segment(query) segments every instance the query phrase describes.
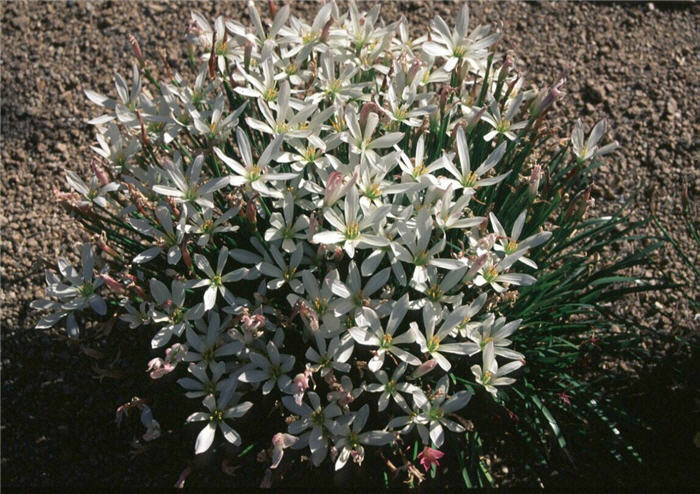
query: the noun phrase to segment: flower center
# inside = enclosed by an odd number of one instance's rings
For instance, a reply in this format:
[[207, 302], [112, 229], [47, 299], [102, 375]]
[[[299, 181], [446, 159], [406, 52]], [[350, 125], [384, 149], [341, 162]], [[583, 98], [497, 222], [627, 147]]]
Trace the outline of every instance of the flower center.
[[346, 229], [345, 236], [347, 240], [353, 240], [358, 238], [360, 233], [359, 222], [352, 220], [346, 225]]
[[431, 301], [436, 302], [440, 300], [444, 294], [444, 292], [441, 288], [438, 283], [436, 283], [430, 287], [426, 292], [427, 297], [431, 300]]
[[380, 348], [387, 349], [392, 345], [392, 335], [388, 334], [386, 334], [381, 338], [380, 343]]
[[506, 254], [510, 254], [516, 251], [518, 246], [518, 243], [512, 240], [510, 240], [506, 246], [505, 248], [505, 252]]
[[431, 353], [435, 352], [439, 348], [440, 342], [440, 340], [437, 335], [434, 335], [428, 340], [427, 345], [428, 352]]

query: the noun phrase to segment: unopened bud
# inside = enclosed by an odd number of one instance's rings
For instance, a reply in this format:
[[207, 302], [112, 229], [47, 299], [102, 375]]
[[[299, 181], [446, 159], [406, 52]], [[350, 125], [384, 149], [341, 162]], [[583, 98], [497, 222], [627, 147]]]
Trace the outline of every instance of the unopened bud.
[[274, 1], [275, 0], [268, 0], [268, 4], [270, 15], [270, 17], [274, 19], [274, 18], [276, 15], [277, 11], [277, 7]]
[[433, 370], [437, 365], [437, 360], [433, 359], [430, 359], [419, 366], [411, 375], [411, 379], [416, 379], [421, 377], [427, 374]]
[[121, 256], [117, 252], [106, 243], [106, 235], [103, 231], [96, 239], [96, 243], [101, 250], [107, 254], [115, 258], [119, 258]]
[[99, 181], [103, 186], [109, 184], [110, 180], [107, 174], [103, 168], [93, 159], [91, 162], [91, 167]]
[[355, 183], [357, 179], [357, 175], [355, 175], [346, 183], [344, 174], [338, 171], [332, 171], [329, 175], [326, 185], [326, 190], [324, 200], [324, 206], [329, 207], [346, 195], [349, 190]]
[[365, 102], [362, 107], [360, 112], [359, 119], [359, 124], [362, 129], [364, 129], [369, 115], [372, 112], [380, 114], [381, 110], [377, 104], [373, 102]]
[[333, 19], [331, 17], [324, 26], [321, 33], [320, 40], [322, 42], [327, 42], [329, 37], [330, 28], [333, 23]]
[[528, 189], [528, 193], [532, 196], [536, 196], [539, 188], [542, 173], [541, 168], [539, 164], [535, 164], [532, 169], [531, 174], [529, 180]]
[[144, 63], [143, 55], [138, 41], [134, 35], [130, 34], [128, 38], [133, 53], [139, 62], [142, 64]]
[[248, 40], [245, 44], [244, 51], [244, 66], [246, 70], [246, 72], [249, 68], [252, 52], [253, 45], [252, 42]]
[[189, 251], [187, 247], [188, 241], [189, 240], [186, 235], [180, 246], [183, 261], [187, 267], [190, 272], [193, 272], [193, 265], [191, 257]]
[[102, 279], [105, 284], [110, 290], [119, 295], [123, 294], [126, 290], [126, 287], [121, 283], [116, 280], [108, 274], [98, 274], [96, 278]]
[[212, 46], [210, 54], [209, 62], [208, 63], [209, 77], [213, 80], [216, 76], [216, 31], [212, 31]]
[[474, 278], [479, 270], [485, 265], [488, 260], [488, 253], [484, 253], [476, 258], [473, 262], [470, 268], [463, 279], [463, 282], [467, 282]]

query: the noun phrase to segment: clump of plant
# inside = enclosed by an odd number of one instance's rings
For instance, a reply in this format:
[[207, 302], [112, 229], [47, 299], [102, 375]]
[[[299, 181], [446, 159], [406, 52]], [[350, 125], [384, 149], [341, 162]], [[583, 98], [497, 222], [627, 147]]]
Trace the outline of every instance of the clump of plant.
[[[311, 25], [270, 3], [270, 22], [264, 22], [252, 1], [248, 7], [252, 28], [219, 16], [213, 24], [194, 11], [189, 31], [191, 73], [156, 74], [135, 41], [131, 85], [116, 74], [116, 98], [85, 92], [105, 113], [92, 120], [98, 136], [92, 176], [86, 180], [68, 170], [69, 191], [59, 194], [97, 243], [82, 245], [79, 268], [60, 258], [58, 271], [47, 274], [49, 300], [36, 301], [34, 307], [51, 311], [36, 326], [44, 329], [64, 321], [70, 338], [83, 338], [91, 321], [118, 320], [124, 338], [147, 333], [156, 356], [142, 365], [155, 381], [172, 372], [193, 407], [181, 417], [200, 426], [193, 449], [198, 455], [225, 441], [243, 449], [257, 443], [267, 485], [308, 456], [313, 466], [338, 470], [363, 461], [373, 449], [372, 460], [395, 476], [415, 483], [425, 479], [418, 462], [435, 476], [440, 459], [457, 463], [467, 485], [490, 483], [469, 404], [476, 392], [494, 408], [521, 414], [521, 438], [563, 442], [557, 423], [545, 404], [550, 397], [573, 399], [565, 370], [585, 352], [608, 288], [624, 280], [616, 274], [636, 261], [596, 269], [595, 253], [621, 236], [622, 216], [586, 219], [588, 175], [617, 144], [600, 145], [607, 128], [602, 120], [587, 137], [580, 122], [574, 126], [570, 145], [557, 146], [545, 121], [548, 111], [560, 96], [563, 79], [539, 91], [528, 87], [510, 59], [492, 51], [501, 34], [483, 25], [469, 31], [468, 6], [461, 7], [452, 27], [436, 16], [427, 35], [412, 38], [405, 18], [389, 24], [380, 19], [378, 6], [361, 13], [353, 1], [344, 13], [332, 2], [322, 5]], [[149, 441], [159, 436], [158, 410], [137, 399]], [[265, 427], [238, 426], [252, 415], [266, 421]], [[534, 384], [545, 377], [552, 380], [544, 389]]]

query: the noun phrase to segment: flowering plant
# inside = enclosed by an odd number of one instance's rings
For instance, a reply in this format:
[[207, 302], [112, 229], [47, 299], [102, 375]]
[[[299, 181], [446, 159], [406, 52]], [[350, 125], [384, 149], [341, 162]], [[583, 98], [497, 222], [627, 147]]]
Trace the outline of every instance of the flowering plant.
[[[424, 445], [419, 461], [426, 469], [448, 453], [439, 451], [449, 434], [465, 435], [470, 399], [482, 389], [500, 403], [526, 364], [527, 344], [512, 337], [534, 316], [517, 303], [525, 286], [536, 290], [542, 249], [553, 242], [557, 250], [584, 215], [589, 196], [541, 197], [570, 180], [592, 160], [614, 150], [614, 144], [598, 147], [606, 126], [599, 123], [586, 143], [580, 121], [572, 131], [573, 160], [565, 160], [566, 149], [552, 157], [530, 158], [550, 137], [543, 119], [560, 94], [561, 81], [540, 91], [526, 89], [510, 58], [494, 55], [492, 48], [501, 35], [485, 25], [469, 30], [468, 6], [461, 7], [453, 28], [437, 16], [427, 37], [410, 38], [406, 19], [385, 24], [377, 7], [361, 13], [353, 1], [343, 13], [333, 1], [322, 6], [310, 25], [271, 3], [270, 22], [264, 23], [254, 3], [247, 4], [253, 28], [219, 17], [212, 23], [194, 11], [189, 31], [194, 78], [167, 69], [167, 77], [156, 78], [135, 40], [131, 87], [120, 74], [116, 76], [116, 100], [89, 90], [85, 93], [105, 113], [93, 119], [99, 146], [89, 182], [68, 171], [69, 192], [58, 194], [97, 240], [82, 247], [82, 269], [59, 260], [59, 275], [47, 273], [50, 300], [35, 301], [35, 307], [52, 312], [36, 326], [47, 329], [65, 318], [69, 336], [79, 339], [89, 320], [117, 317], [131, 329], [146, 332], [156, 355], [146, 366], [152, 379], [179, 373], [178, 384], [199, 408], [186, 421], [204, 424], [194, 444], [197, 455], [223, 440], [235, 445], [261, 440], [271, 444], [268, 475], [284, 463], [284, 450], [307, 450], [315, 467], [329, 460], [335, 470], [363, 461], [367, 448], [395, 448], [416, 437]], [[250, 437], [235, 423], [251, 413], [268, 417], [274, 410], [280, 417], [263, 437]], [[407, 474], [422, 480], [421, 472], [407, 463]]]

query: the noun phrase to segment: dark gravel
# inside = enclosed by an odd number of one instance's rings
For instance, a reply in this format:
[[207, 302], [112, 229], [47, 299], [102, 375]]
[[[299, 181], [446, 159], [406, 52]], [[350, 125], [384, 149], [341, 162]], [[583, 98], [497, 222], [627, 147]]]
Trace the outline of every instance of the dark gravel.
[[[2, 194], [7, 203], [0, 213], [2, 264], [2, 485], [23, 487], [60, 485], [171, 486], [186, 463], [188, 451], [147, 452], [131, 458], [129, 443], [139, 429], [115, 429], [114, 408], [140, 392], [142, 362], [124, 360], [136, 343], [110, 339], [112, 346], [101, 348], [99, 340], [85, 345], [104, 354], [104, 358], [88, 358], [89, 350], [66, 342], [56, 331], [33, 331], [38, 316], [29, 309], [29, 302], [43, 295], [45, 264], [87, 238], [52, 198], [54, 186], [65, 190], [64, 170], [87, 170], [94, 134], [86, 121], [98, 111], [84, 98], [84, 88], [113, 93], [113, 71], [125, 72], [130, 65], [127, 34], [134, 33], [147, 56], [155, 61], [161, 49], [174, 67], [184, 61], [184, 38], [190, 8], [197, 8], [211, 18], [219, 14], [244, 18], [245, 3], [33, 1], [0, 2], [2, 18], [1, 90], [2, 94]], [[698, 251], [681, 222], [681, 190], [686, 186], [696, 217], [700, 190], [697, 138], [699, 90], [697, 8], [694, 3], [564, 4], [566, 3], [472, 3], [471, 26], [484, 22], [498, 24], [505, 34], [499, 49], [508, 50], [539, 87], [553, 81], [568, 64], [573, 68], [566, 87], [567, 97], [557, 107], [555, 129], [562, 137], [569, 135], [574, 118], [581, 115], [587, 128], [600, 118], [607, 117], [614, 137], [623, 148], [600, 169], [593, 192], [599, 215], [613, 210], [638, 190], [631, 207], [633, 218], [646, 218], [652, 201], [662, 224], [672, 233], [688, 257], [697, 264]], [[697, 282], [672, 247], [659, 251], [660, 268], [685, 288], [620, 300], [618, 310], [635, 316], [645, 329], [683, 336], [698, 329], [698, 315], [692, 312], [688, 299], [698, 301]], [[691, 439], [699, 431], [697, 382], [686, 382], [680, 389], [685, 428], [668, 441], [659, 436], [674, 424], [661, 408], [652, 415], [660, 420], [650, 434], [659, 434], [658, 458], [675, 457], [678, 461], [652, 465], [648, 476], [667, 486], [697, 481], [691, 469], [698, 456]], [[418, 32], [437, 12], [450, 22], [460, 4], [444, 2], [385, 3], [382, 12], [387, 20], [405, 14]], [[293, 2], [296, 14], [317, 9], [314, 3]], [[97, 368], [120, 372], [120, 378], [98, 377]], [[674, 477], [673, 473], [687, 468], [691, 471]]]

